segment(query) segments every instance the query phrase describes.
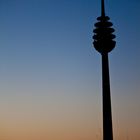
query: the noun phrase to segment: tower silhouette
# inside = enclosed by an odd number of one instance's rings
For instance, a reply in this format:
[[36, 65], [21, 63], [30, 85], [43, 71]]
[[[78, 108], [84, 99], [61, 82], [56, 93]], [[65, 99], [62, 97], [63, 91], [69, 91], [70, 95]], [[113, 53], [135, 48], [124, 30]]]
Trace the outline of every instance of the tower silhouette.
[[97, 18], [98, 22], [96, 23], [95, 24], [95, 29], [93, 30], [94, 34], [93, 38], [94, 40], [93, 44], [94, 44], [95, 49], [101, 54], [102, 58], [102, 88], [103, 102], [103, 140], [113, 140], [113, 135], [112, 120], [111, 103], [110, 86], [109, 70], [109, 66], [108, 53], [112, 51], [114, 48], [116, 43], [113, 39], [115, 38], [115, 35], [111, 34], [115, 31], [113, 28], [110, 27], [113, 25], [109, 20], [111, 19], [109, 17], [105, 15], [105, 7], [104, 0], [101, 0], [101, 16]]

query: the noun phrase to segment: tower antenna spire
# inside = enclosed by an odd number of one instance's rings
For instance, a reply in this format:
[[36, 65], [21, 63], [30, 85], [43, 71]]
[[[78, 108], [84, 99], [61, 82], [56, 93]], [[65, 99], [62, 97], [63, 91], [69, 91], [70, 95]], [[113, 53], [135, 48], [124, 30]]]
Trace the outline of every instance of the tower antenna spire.
[[104, 17], [105, 17], [105, 5], [104, 0], [101, 0], [101, 16]]

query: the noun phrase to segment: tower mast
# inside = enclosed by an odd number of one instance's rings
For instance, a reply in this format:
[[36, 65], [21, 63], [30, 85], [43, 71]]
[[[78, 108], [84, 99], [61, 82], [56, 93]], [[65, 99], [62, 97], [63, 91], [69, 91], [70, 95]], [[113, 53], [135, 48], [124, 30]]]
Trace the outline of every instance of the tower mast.
[[95, 27], [96, 27], [93, 32], [94, 32], [94, 36], [93, 37], [94, 41], [93, 43], [96, 50], [101, 54], [102, 58], [102, 88], [103, 112], [103, 140], [113, 140], [113, 135], [112, 120], [111, 103], [110, 86], [109, 68], [109, 64], [108, 53], [112, 51], [114, 48], [116, 43], [113, 39], [115, 38], [115, 35], [111, 34], [114, 32], [114, 29], [110, 27], [113, 25], [110, 21], [109, 23], [109, 17], [105, 15], [105, 7], [104, 0], [101, 0], [101, 16], [97, 18], [98, 21], [99, 22], [95, 23]]
[[105, 11], [104, 0], [102, 0], [101, 3], [101, 14], [104, 18], [105, 14]]

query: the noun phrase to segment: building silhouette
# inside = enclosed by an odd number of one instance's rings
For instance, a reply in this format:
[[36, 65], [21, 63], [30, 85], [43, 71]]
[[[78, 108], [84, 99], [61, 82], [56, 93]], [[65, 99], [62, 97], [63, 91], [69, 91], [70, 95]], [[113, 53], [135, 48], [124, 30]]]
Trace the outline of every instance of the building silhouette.
[[94, 34], [93, 38], [94, 40], [93, 44], [94, 44], [95, 49], [101, 54], [102, 58], [102, 87], [103, 105], [103, 140], [113, 140], [113, 133], [112, 120], [111, 103], [110, 86], [109, 70], [109, 66], [108, 53], [112, 51], [114, 49], [116, 42], [114, 41], [115, 35], [111, 34], [115, 31], [113, 28], [110, 27], [113, 25], [109, 20], [111, 19], [105, 14], [105, 9], [104, 0], [101, 0], [101, 16], [97, 18], [98, 22], [96, 23], [95, 24], [95, 29], [93, 30]]

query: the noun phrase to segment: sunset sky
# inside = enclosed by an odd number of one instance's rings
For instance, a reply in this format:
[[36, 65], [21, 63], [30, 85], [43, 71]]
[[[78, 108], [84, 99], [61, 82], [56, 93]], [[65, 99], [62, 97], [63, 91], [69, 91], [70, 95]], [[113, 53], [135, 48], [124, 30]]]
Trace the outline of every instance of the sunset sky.
[[[0, 0], [0, 140], [102, 140], [102, 103], [101, 74], [101, 56], [92, 46], [92, 40], [94, 24], [98, 16], [100, 16], [100, 0]], [[111, 20], [114, 24], [117, 44], [115, 49], [110, 54], [110, 65], [111, 87], [112, 102], [114, 135], [114, 140], [140, 140], [140, 14], [140, 0], [106, 0], [106, 13], [110, 16]]]

